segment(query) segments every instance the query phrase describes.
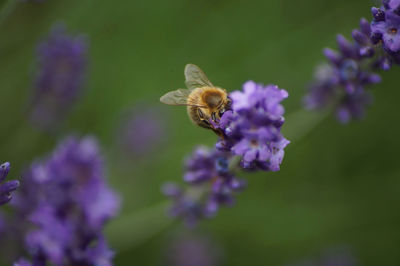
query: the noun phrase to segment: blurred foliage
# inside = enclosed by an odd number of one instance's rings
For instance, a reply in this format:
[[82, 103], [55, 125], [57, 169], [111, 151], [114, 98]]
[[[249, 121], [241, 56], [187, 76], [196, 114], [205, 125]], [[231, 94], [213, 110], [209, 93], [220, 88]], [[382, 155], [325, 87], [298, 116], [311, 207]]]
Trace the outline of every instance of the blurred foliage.
[[[335, 47], [335, 34], [342, 33], [349, 37], [361, 17], [371, 18], [369, 11], [374, 2], [362, 0], [344, 1], [315, 0], [295, 1], [283, 0], [255, 1], [223, 0], [187, 1], [181, 0], [159, 1], [138, 1], [46, 0], [42, 2], [19, 2], [0, 26], [0, 114], [0, 161], [11, 161], [13, 176], [22, 171], [34, 158], [50, 151], [61, 137], [71, 133], [96, 135], [100, 140], [107, 162], [110, 182], [120, 193], [124, 200], [121, 218], [164, 201], [159, 188], [167, 180], [181, 181], [182, 159], [198, 144], [213, 145], [216, 138], [211, 132], [192, 126], [181, 107], [160, 106], [158, 99], [166, 91], [184, 86], [183, 69], [186, 63], [194, 63], [203, 68], [214, 83], [230, 90], [239, 89], [244, 81], [251, 79], [262, 83], [274, 83], [288, 90], [290, 97], [284, 103], [288, 114], [298, 110], [307, 84], [317, 63], [324, 61], [321, 51], [324, 46]], [[202, 223], [201, 230], [210, 234], [224, 247], [225, 265], [279, 265], [319, 253], [326, 247], [344, 244], [350, 246], [361, 265], [398, 265], [400, 258], [398, 247], [400, 236], [399, 221], [400, 171], [397, 152], [400, 148], [397, 104], [400, 96], [395, 66], [389, 73], [383, 73], [383, 83], [372, 89], [376, 101], [369, 110], [365, 120], [345, 126], [340, 125], [331, 117], [321, 123], [303, 138], [289, 144], [280, 173], [241, 174], [249, 179], [249, 188], [239, 196], [236, 207], [222, 210], [215, 219]], [[84, 95], [59, 131], [51, 135], [37, 131], [26, 120], [35, 45], [47, 34], [53, 23], [63, 20], [72, 32], [87, 34], [90, 45], [90, 70]], [[145, 160], [132, 161], [130, 167], [121, 167], [115, 151], [115, 131], [122, 111], [142, 102], [159, 107], [161, 116], [168, 112], [169, 142]], [[180, 225], [175, 224], [160, 233], [158, 227], [139, 242], [134, 239], [121, 239], [124, 247], [116, 251], [115, 265], [163, 265], [163, 259], [171, 230], [180, 230]], [[114, 246], [120, 239], [112, 236], [119, 228], [111, 223], [107, 231]], [[160, 219], [149, 214], [149, 219]]]

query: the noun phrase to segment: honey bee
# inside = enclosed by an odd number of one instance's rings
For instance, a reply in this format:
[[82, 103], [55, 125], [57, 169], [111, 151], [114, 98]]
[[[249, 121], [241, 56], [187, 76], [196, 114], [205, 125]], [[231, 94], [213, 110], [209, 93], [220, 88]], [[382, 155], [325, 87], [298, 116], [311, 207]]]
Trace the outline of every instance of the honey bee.
[[218, 122], [225, 111], [230, 108], [230, 104], [231, 102], [225, 89], [220, 88], [213, 85], [202, 70], [198, 66], [191, 64], [187, 64], [184, 71], [185, 77], [185, 82], [187, 89], [178, 89], [167, 93], [160, 98], [160, 101], [165, 104], [172, 105], [178, 105], [187, 106], [187, 113], [192, 122], [197, 125], [204, 128], [213, 130], [218, 136], [223, 137], [222, 131], [214, 126]]

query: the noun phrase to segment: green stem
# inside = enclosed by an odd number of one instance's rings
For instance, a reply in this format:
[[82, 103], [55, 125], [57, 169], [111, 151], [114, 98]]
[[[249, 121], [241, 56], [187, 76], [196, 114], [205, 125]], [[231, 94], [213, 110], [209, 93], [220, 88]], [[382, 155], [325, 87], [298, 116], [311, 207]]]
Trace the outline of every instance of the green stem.
[[288, 115], [284, 125], [282, 129], [283, 134], [287, 139], [291, 141], [292, 144], [298, 142], [312, 132], [319, 124], [325, 120], [329, 113], [330, 112], [322, 112], [310, 111], [301, 109]]
[[242, 156], [234, 156], [230, 161], [228, 166], [229, 172], [234, 172], [238, 170], [239, 164], [242, 158]]
[[169, 204], [169, 201], [165, 201], [139, 211], [130, 214], [124, 215], [111, 221], [109, 225], [106, 229], [106, 233], [113, 249], [117, 250], [121, 252], [125, 249], [129, 249], [139, 245], [159, 233], [172, 224], [174, 220], [166, 217], [166, 210]]
[[8, 17], [12, 12], [16, 6], [17, 2], [17, 0], [8, 0], [3, 6], [1, 10], [0, 11], [0, 27], [2, 24]]

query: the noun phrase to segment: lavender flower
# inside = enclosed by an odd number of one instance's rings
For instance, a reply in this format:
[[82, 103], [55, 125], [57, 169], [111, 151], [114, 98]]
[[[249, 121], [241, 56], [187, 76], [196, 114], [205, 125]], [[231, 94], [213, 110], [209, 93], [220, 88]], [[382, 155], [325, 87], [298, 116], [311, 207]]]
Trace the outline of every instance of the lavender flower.
[[179, 217], [185, 220], [187, 226], [194, 226], [199, 219], [214, 217], [220, 206], [232, 206], [234, 203], [234, 194], [241, 191], [246, 186], [244, 181], [235, 177], [228, 167], [232, 157], [229, 153], [208, 149], [204, 147], [198, 147], [191, 156], [186, 159], [185, 168], [184, 180], [189, 184], [189, 188], [185, 190], [177, 185], [169, 183], [163, 187], [164, 194], [173, 200], [173, 204], [170, 210], [170, 214], [175, 217]]
[[34, 124], [41, 128], [48, 129], [52, 127], [62, 119], [76, 101], [82, 90], [82, 84], [86, 73], [87, 57], [87, 45], [82, 36], [74, 37], [67, 34], [64, 25], [57, 25], [51, 31], [49, 36], [37, 46], [37, 68], [35, 80], [33, 86], [33, 94], [31, 118]]
[[15, 180], [9, 181], [2, 183], [6, 178], [9, 172], [10, 168], [10, 163], [7, 162], [0, 165], [0, 205], [4, 205], [12, 199], [12, 195], [11, 193], [19, 187], [19, 181]]
[[186, 192], [183, 187], [178, 185], [174, 183], [167, 183], [163, 185], [162, 190], [163, 194], [168, 197], [172, 200], [172, 205], [168, 211], [170, 216], [183, 219], [185, 223], [188, 227], [193, 227], [197, 224], [199, 220], [205, 218], [204, 211], [204, 207], [202, 202], [202, 198], [205, 193], [202, 189], [195, 190], [193, 189], [188, 189]]
[[380, 82], [381, 80], [378, 74], [374, 73], [377, 69], [389, 70], [393, 63], [400, 64], [400, 1], [396, 0], [383, 0], [380, 8], [372, 8], [373, 21], [370, 23], [365, 19], [361, 19], [360, 24], [360, 29], [353, 30], [352, 35], [354, 42], [347, 41], [342, 35], [338, 35], [337, 42], [338, 42], [339, 52], [328, 49], [324, 50], [325, 55], [329, 61], [329, 65], [317, 69], [315, 80], [310, 86], [308, 95], [304, 99], [306, 107], [310, 109], [319, 109], [331, 106], [335, 109], [338, 120], [343, 123], [347, 123], [352, 119], [358, 119], [363, 117], [365, 112], [365, 107], [372, 102], [370, 93], [365, 89], [368, 85], [372, 85]]
[[12, 265], [15, 266], [32, 266], [32, 263], [29, 261], [23, 258], [20, 259]]
[[167, 137], [166, 128], [166, 116], [161, 111], [154, 107], [139, 105], [129, 112], [129, 113], [123, 120], [117, 136], [117, 141], [122, 150], [129, 156], [134, 157], [142, 157], [154, 151], [164, 143]]
[[338, 35], [337, 40], [339, 52], [326, 48], [324, 51], [325, 57], [329, 60], [329, 64], [322, 65], [318, 68], [315, 76], [315, 80], [310, 86], [308, 95], [304, 99], [305, 104], [308, 109], [320, 109], [331, 105], [335, 108], [337, 117], [340, 122], [346, 123], [355, 118], [359, 119], [363, 117], [365, 112], [365, 107], [372, 102], [372, 98], [369, 93], [365, 89], [366, 86], [381, 82], [380, 76], [372, 72], [375, 66], [380, 65], [384, 66], [384, 60], [377, 59], [373, 57], [376, 52], [369, 36], [371, 32], [369, 24], [365, 19], [361, 19], [360, 24], [360, 30], [354, 30], [352, 35], [355, 42], [351, 42], [341, 35]]
[[33, 163], [30, 169], [23, 175], [24, 185], [15, 199], [16, 210], [22, 218], [30, 221], [32, 226], [25, 235], [25, 242], [28, 252], [32, 257], [32, 265], [45, 265], [49, 263], [56, 265], [111, 265], [112, 253], [107, 246], [102, 233], [103, 225], [115, 215], [118, 208], [119, 202], [115, 194], [106, 184], [104, 178], [103, 162], [99, 154], [99, 148], [94, 138], [90, 137], [79, 139], [71, 137], [65, 140], [60, 144], [49, 158]]
[[191, 156], [186, 159], [183, 178], [189, 188], [183, 188], [174, 184], [166, 184], [163, 189], [164, 194], [174, 200], [170, 211], [171, 216], [183, 218], [188, 226], [194, 226], [199, 219], [214, 217], [220, 206], [232, 206], [234, 202], [234, 195], [245, 187], [246, 183], [242, 180], [237, 178], [235, 172], [241, 167], [248, 170], [278, 171], [284, 155], [284, 149], [289, 142], [283, 136], [280, 131], [284, 121], [283, 115], [284, 111], [281, 101], [288, 97], [288, 93], [273, 85], [264, 86], [250, 81], [245, 83], [243, 92], [235, 91], [230, 94], [232, 110], [225, 111], [219, 122], [210, 121], [214, 126], [222, 131], [223, 138], [218, 141], [214, 149], [208, 149], [204, 147], [198, 147]]
[[373, 7], [371, 10], [374, 18], [371, 24], [372, 36], [372, 40], [376, 43], [383, 42], [382, 46], [385, 51], [390, 55], [392, 59], [396, 60], [396, 63], [399, 63], [400, 41], [400, 2], [397, 0], [383, 0], [381, 8], [377, 8]]
[[284, 99], [288, 97], [288, 93], [274, 85], [269, 85], [265, 86], [249, 81], [244, 84], [244, 92], [235, 91], [230, 94], [232, 101], [232, 111], [225, 112], [221, 119], [218, 127], [222, 129], [226, 137], [217, 143], [217, 148], [229, 151], [234, 155], [242, 156], [242, 167], [249, 169], [261, 169], [267, 171], [278, 171], [284, 155], [284, 149], [290, 142], [283, 137], [280, 130], [284, 122], [284, 109], [280, 102]]

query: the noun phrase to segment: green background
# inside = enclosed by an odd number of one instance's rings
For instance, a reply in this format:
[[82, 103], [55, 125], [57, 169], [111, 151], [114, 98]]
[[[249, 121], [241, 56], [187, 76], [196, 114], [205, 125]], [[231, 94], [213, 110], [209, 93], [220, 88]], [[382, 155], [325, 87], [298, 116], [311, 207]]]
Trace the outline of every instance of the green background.
[[[60, 139], [71, 133], [94, 135], [98, 137], [107, 161], [108, 180], [121, 195], [123, 202], [120, 216], [107, 226], [107, 234], [116, 254], [115, 265], [163, 265], [171, 238], [186, 229], [164, 216], [164, 198], [160, 192], [160, 185], [167, 180], [180, 181], [182, 174], [182, 160], [198, 144], [213, 145], [216, 138], [211, 132], [192, 126], [182, 107], [161, 106], [157, 99], [165, 92], [183, 86], [183, 69], [185, 64], [194, 63], [200, 66], [214, 83], [230, 90], [239, 89], [246, 80], [276, 84], [289, 91], [290, 97], [284, 103], [288, 115], [299, 110], [306, 85], [310, 81], [315, 65], [324, 60], [321, 51], [324, 46], [335, 47], [335, 34], [342, 33], [349, 37], [361, 17], [371, 18], [370, 9], [374, 2], [362, 0], [307, 0], [301, 1], [287, 0], [253, 1], [221, 0], [193, 1], [178, 0], [158, 1], [46, 0], [41, 3], [19, 1], [0, 24], [0, 161], [10, 161], [12, 165], [10, 177], [16, 178], [34, 158], [48, 154]], [[287, 148], [280, 173], [240, 174], [250, 182], [248, 188], [238, 196], [236, 207], [222, 209], [215, 219], [203, 222], [197, 230], [199, 234], [210, 236], [223, 251], [220, 265], [280, 265], [320, 254], [332, 247], [347, 246], [357, 258], [359, 265], [400, 265], [400, 195], [399, 140], [400, 133], [398, 103], [400, 95], [398, 78], [399, 68], [394, 66], [390, 72], [382, 73], [383, 83], [372, 88], [375, 100], [365, 120], [342, 126], [331, 116], [321, 122], [304, 137], [296, 140], [296, 129], [308, 124], [300, 119], [283, 127], [294, 140]], [[49, 31], [54, 22], [64, 21], [71, 32], [87, 34], [90, 45], [90, 70], [84, 94], [56, 134], [47, 134], [32, 128], [26, 120], [35, 46]], [[140, 159], [122, 158], [115, 146], [115, 134], [121, 112], [139, 103], [155, 107], [168, 123], [168, 142], [155, 152]]]

